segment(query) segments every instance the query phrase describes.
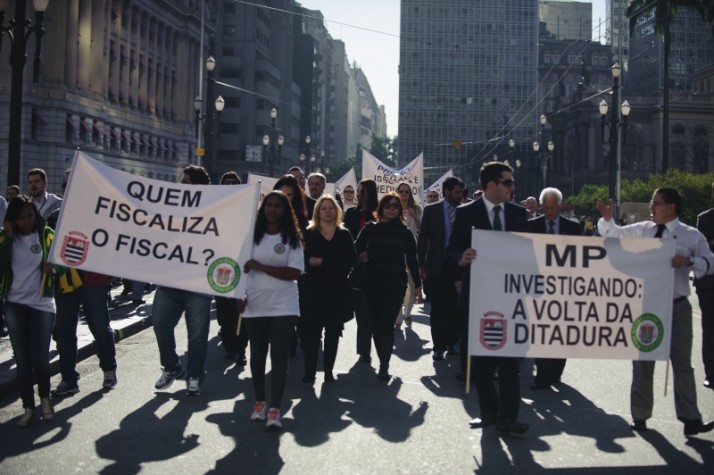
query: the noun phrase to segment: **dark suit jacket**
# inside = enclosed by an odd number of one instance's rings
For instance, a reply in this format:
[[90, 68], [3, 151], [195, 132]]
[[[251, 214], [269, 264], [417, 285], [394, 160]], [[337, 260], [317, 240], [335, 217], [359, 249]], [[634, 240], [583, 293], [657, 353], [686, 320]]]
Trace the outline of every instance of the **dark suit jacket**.
[[[490, 221], [485, 204], [482, 199], [478, 199], [457, 208], [448, 250], [450, 258], [455, 269], [459, 269], [458, 262], [465, 250], [471, 247], [471, 228], [488, 230], [492, 229]], [[511, 202], [503, 203], [506, 231], [517, 232], [528, 232], [527, 209]], [[470, 273], [468, 269], [463, 274], [463, 278], [456, 276], [455, 280], [462, 280], [462, 289], [459, 301], [459, 306], [464, 309], [468, 309], [469, 285], [469, 277]]]
[[[706, 238], [710, 248], [714, 253], [714, 208], [712, 208], [699, 214], [697, 218], [697, 228]], [[714, 275], [709, 275], [699, 279], [695, 279], [694, 284], [698, 287], [705, 288], [714, 287]]]
[[[581, 228], [579, 223], [559, 215], [559, 235], [581, 235], [582, 233]], [[542, 215], [529, 221], [530, 232], [534, 233], [547, 234], [547, 227], [545, 217]]]
[[424, 209], [421, 223], [417, 240], [417, 250], [419, 266], [427, 268], [430, 275], [435, 275], [441, 273], [443, 269], [444, 259], [446, 254], [445, 249], [446, 244], [445, 239], [444, 210], [442, 201], [427, 205]]

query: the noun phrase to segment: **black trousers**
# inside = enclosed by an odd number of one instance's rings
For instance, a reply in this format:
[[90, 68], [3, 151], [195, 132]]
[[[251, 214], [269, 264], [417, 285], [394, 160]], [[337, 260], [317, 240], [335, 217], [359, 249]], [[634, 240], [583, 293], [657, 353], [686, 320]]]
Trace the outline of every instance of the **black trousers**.
[[560, 381], [566, 363], [566, 359], [544, 358], [535, 358], [536, 370], [536, 374], [534, 382], [535, 386], [549, 386]]
[[[520, 398], [519, 368], [520, 360], [516, 358], [492, 357], [475, 356], [473, 360], [474, 381], [478, 393], [481, 419], [495, 418], [500, 421], [516, 421], [518, 417]], [[498, 382], [494, 381], [494, 372], [498, 373]]]
[[357, 324], [357, 331], [356, 348], [358, 355], [369, 358], [371, 354], [372, 326], [369, 309], [366, 298], [363, 291], [357, 290], [353, 290], [352, 296], [355, 315], [355, 319]]
[[443, 272], [429, 277], [432, 286], [431, 293], [431, 303], [430, 326], [433, 345], [433, 350], [446, 350], [447, 346], [454, 345], [459, 342], [459, 314], [457, 306], [458, 299], [458, 295], [454, 286], [453, 280], [447, 272]]
[[220, 327], [219, 335], [225, 352], [230, 355], [244, 355], [248, 344], [248, 332], [244, 321], [241, 329], [240, 334], [236, 335], [237, 326], [239, 318], [239, 313], [236, 306], [236, 300], [223, 297], [215, 297], [217, 321]]
[[311, 322], [304, 318], [303, 323], [303, 341], [305, 376], [309, 376], [314, 377], [317, 370], [317, 364], [323, 330], [325, 331], [325, 339], [323, 355], [323, 369], [326, 374], [333, 371], [336, 358], [341, 330], [324, 326], [317, 322]]
[[271, 364], [271, 395], [269, 403], [269, 408], [280, 408], [286, 382], [290, 345], [294, 334], [297, 316], [282, 316], [280, 317], [259, 317], [251, 318], [248, 326], [251, 352], [250, 364], [256, 401], [266, 401], [265, 378], [265, 371], [268, 352], [270, 350]]
[[696, 290], [698, 296], [701, 311], [702, 333], [702, 356], [706, 378], [710, 383], [714, 382], [714, 287], [697, 287]]
[[368, 288], [364, 293], [369, 309], [369, 314], [371, 321], [373, 338], [375, 346], [380, 362], [380, 367], [387, 369], [390, 361], [394, 344], [394, 321], [403, 301], [406, 290], [406, 282], [404, 286], [396, 286], [373, 288]]

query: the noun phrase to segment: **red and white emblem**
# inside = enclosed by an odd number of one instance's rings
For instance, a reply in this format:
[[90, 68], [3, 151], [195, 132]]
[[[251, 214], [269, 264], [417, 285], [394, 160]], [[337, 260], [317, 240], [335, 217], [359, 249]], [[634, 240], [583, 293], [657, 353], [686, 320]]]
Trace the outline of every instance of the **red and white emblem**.
[[505, 344], [507, 340], [507, 321], [502, 313], [492, 311], [484, 314], [483, 318], [481, 319], [480, 334], [480, 341], [483, 347], [493, 351], [501, 349]]
[[62, 245], [60, 257], [65, 264], [69, 266], [78, 266], [85, 262], [89, 247], [89, 237], [83, 233], [76, 231], [72, 231], [65, 236]]
[[233, 277], [234, 272], [232, 267], [225, 265], [220, 267], [216, 270], [215, 279], [217, 284], [223, 287], [227, 286], [231, 281]]

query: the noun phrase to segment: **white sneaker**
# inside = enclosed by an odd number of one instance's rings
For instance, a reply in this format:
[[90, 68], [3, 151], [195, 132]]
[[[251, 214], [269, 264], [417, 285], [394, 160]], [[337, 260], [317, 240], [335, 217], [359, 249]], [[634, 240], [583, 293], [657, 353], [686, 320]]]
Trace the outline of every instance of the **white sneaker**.
[[266, 405], [265, 401], [259, 401], [254, 404], [252, 412], [250, 418], [256, 421], [262, 421], [266, 419]]
[[189, 377], [187, 381], [187, 395], [190, 396], [195, 396], [200, 395], [200, 382], [198, 378], [190, 377]]
[[269, 429], [281, 429], [282, 425], [280, 417], [280, 410], [276, 408], [270, 408], [268, 412], [267, 419], [266, 427]]

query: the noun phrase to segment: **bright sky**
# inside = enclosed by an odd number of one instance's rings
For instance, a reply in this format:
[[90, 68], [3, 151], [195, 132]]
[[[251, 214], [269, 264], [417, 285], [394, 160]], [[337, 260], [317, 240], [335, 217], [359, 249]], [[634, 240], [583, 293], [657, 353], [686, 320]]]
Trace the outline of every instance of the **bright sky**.
[[[298, 0], [305, 8], [321, 11], [325, 18], [327, 28], [333, 38], [344, 40], [349, 61], [357, 63], [365, 73], [377, 102], [385, 106], [387, 121], [388, 135], [392, 137], [398, 134], [398, 80], [400, 16], [400, 0]], [[605, 0], [593, 0], [593, 27], [605, 19]], [[592, 32], [596, 36], [599, 30]], [[604, 34], [605, 28], [600, 31]]]

